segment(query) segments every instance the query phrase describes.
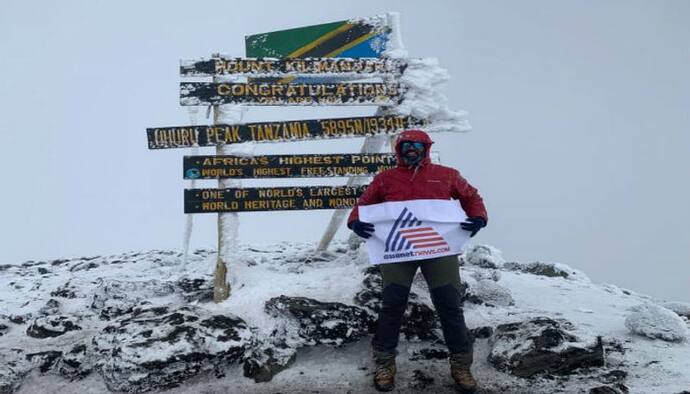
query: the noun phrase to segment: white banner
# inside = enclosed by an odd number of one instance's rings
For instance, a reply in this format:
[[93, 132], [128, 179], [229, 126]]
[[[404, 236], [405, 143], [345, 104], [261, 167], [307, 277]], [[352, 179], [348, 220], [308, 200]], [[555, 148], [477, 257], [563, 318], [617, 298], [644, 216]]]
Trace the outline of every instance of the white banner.
[[416, 200], [387, 202], [359, 207], [359, 219], [364, 222], [372, 223], [375, 227], [375, 232], [367, 241], [370, 264], [379, 264], [418, 260], [460, 254], [469, 237], [470, 233], [460, 228], [460, 223], [467, 220], [458, 200], [444, 200], [430, 199], [428, 200]]

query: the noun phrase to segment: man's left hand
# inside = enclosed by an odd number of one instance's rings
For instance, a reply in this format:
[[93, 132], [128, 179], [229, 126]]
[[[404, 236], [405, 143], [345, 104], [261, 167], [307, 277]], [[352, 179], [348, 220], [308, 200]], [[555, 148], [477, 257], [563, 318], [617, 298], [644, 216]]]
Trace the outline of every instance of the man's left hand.
[[469, 237], [474, 237], [478, 231], [482, 228], [486, 226], [486, 221], [481, 217], [469, 217], [466, 221], [461, 223], [460, 225], [462, 229], [467, 231], [471, 233]]

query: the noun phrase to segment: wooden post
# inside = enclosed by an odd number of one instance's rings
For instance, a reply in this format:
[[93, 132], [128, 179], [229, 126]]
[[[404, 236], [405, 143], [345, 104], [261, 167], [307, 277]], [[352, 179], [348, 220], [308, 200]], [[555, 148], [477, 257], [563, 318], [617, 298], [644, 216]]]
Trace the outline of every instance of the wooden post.
[[[231, 291], [231, 287], [228, 281], [228, 265], [230, 256], [227, 255], [230, 250], [229, 246], [236, 246], [237, 239], [238, 217], [238, 213], [218, 213], [217, 229], [218, 233], [218, 241], [217, 258], [214, 277], [214, 302], [219, 303], [225, 300], [229, 297]], [[242, 109], [235, 105], [217, 105], [213, 107], [213, 125], [242, 123]], [[220, 178], [218, 181], [218, 188], [222, 189], [241, 186], [241, 182], [230, 179], [224, 179]], [[226, 150], [227, 145], [216, 145], [216, 155], [226, 155], [232, 153]], [[232, 82], [234, 77], [227, 77], [215, 76], [213, 82]]]

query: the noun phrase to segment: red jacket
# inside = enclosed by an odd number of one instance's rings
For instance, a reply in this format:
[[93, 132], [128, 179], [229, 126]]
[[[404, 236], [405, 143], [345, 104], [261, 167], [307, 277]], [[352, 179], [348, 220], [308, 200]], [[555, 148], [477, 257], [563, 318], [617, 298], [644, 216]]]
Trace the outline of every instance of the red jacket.
[[[483, 201], [476, 188], [470, 185], [455, 169], [431, 163], [429, 156], [430, 149], [432, 142], [430, 138], [425, 132], [418, 130], [407, 130], [398, 137], [395, 148], [398, 161], [397, 167], [383, 172], [375, 176], [373, 180], [359, 199], [357, 204], [352, 210], [348, 219], [348, 228], [358, 217], [358, 206], [374, 204], [389, 201], [402, 201], [420, 199], [458, 199], [463, 209], [468, 217], [479, 216], [488, 222], [488, 217]], [[414, 169], [406, 167], [401, 157], [400, 141], [417, 141], [425, 144], [425, 157], [419, 165]]]

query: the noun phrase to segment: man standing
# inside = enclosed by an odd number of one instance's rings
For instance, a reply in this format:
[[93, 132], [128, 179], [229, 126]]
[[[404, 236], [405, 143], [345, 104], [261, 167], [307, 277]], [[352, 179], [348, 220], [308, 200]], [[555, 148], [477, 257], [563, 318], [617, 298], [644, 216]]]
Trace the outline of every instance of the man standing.
[[[472, 360], [472, 342], [466, 326], [460, 301], [460, 287], [459, 266], [457, 256], [446, 256], [429, 259], [379, 265], [383, 280], [382, 303], [372, 344], [375, 364], [374, 384], [378, 391], [391, 391], [394, 387], [396, 350], [402, 318], [405, 311], [412, 281], [419, 267], [428, 285], [433, 304], [439, 316], [445, 341], [449, 350], [451, 375], [458, 389], [473, 393], [478, 386], [470, 371]], [[488, 218], [481, 196], [455, 169], [431, 163], [429, 154], [432, 141], [426, 133], [420, 130], [406, 130], [399, 135], [395, 147], [398, 163], [397, 167], [383, 172], [376, 176], [361, 197], [349, 216], [348, 227], [363, 238], [369, 238], [374, 231], [374, 224], [359, 221], [358, 207], [383, 202], [428, 199], [450, 200], [457, 199], [468, 217], [467, 221], [459, 225], [473, 236], [487, 223]]]

